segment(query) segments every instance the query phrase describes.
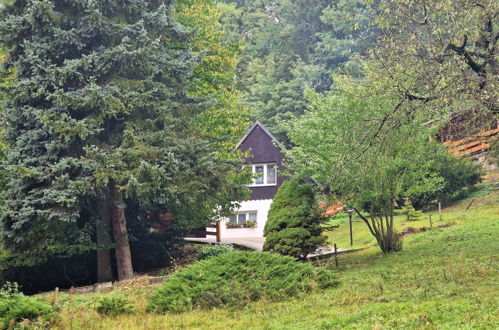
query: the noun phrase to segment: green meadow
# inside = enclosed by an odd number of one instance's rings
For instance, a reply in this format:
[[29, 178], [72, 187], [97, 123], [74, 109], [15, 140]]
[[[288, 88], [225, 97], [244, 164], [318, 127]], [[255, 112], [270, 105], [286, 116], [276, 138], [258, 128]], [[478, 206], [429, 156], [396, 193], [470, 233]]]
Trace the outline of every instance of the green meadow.
[[[167, 313], [158, 314], [146, 311], [147, 301], [158, 285], [144, 285], [140, 278], [134, 281], [122, 283], [110, 292], [94, 294], [45, 294], [46, 298], [55, 305], [59, 312], [52, 326], [60, 329], [136, 329], [180, 328], [290, 329], [340, 329], [461, 328], [493, 329], [498, 327], [499, 285], [498, 269], [499, 233], [499, 193], [484, 186], [468, 198], [443, 209], [442, 221], [438, 220], [438, 213], [433, 213], [433, 228], [429, 228], [428, 213], [421, 221], [407, 223], [402, 216], [398, 217], [398, 227], [411, 226], [417, 228], [428, 227], [425, 231], [404, 238], [404, 248], [400, 253], [382, 254], [369, 236], [361, 222], [354, 221], [355, 247], [364, 247], [361, 251], [339, 255], [339, 269], [331, 258], [315, 262], [331, 269], [339, 281], [339, 286], [278, 302], [271, 302], [264, 299], [241, 308], [228, 306], [207, 310], [196, 310], [179, 314]], [[101, 315], [95, 310], [99, 300], [108, 296], [117, 296], [125, 298], [133, 308], [132, 312], [115, 316]], [[340, 228], [329, 234], [329, 239], [342, 247], [349, 245], [348, 229], [348, 218], [340, 218]]]

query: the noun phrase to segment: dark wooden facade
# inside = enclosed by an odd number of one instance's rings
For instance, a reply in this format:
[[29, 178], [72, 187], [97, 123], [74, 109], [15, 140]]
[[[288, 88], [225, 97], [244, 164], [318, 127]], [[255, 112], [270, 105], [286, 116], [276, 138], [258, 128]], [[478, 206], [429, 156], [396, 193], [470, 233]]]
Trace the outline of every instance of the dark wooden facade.
[[277, 176], [276, 185], [270, 186], [250, 187], [252, 193], [249, 200], [273, 199], [277, 191], [284, 181], [289, 179], [281, 174], [285, 170], [283, 166], [284, 154], [280, 151], [283, 147], [261, 123], [257, 121], [251, 128], [246, 136], [238, 143], [237, 148], [243, 152], [249, 151], [249, 156], [243, 160], [247, 164], [254, 164], [275, 163], [277, 167]]

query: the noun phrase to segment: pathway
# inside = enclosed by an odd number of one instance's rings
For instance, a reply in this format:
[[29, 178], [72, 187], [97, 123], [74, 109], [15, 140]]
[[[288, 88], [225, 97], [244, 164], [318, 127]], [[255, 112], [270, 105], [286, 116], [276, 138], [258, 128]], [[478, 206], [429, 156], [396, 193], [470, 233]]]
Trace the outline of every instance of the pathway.
[[[265, 241], [265, 237], [252, 237], [230, 238], [222, 238], [221, 242], [217, 243], [215, 237], [209, 237], [205, 238], [184, 238], [188, 241], [214, 244], [232, 244], [241, 246], [253, 249], [259, 251], [263, 251], [263, 245]], [[308, 255], [309, 259], [319, 258], [334, 254], [334, 249], [330, 247], [321, 247], [314, 252]], [[362, 249], [348, 249], [338, 248], [338, 253], [344, 253], [357, 251]]]

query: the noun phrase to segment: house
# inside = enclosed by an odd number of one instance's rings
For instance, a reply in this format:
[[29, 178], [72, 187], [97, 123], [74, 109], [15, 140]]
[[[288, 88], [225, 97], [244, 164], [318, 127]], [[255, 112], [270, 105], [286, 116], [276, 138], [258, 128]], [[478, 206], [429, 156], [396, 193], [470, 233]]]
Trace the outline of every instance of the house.
[[269, 209], [274, 197], [282, 183], [288, 179], [283, 175], [284, 171], [283, 163], [284, 155], [282, 151], [283, 145], [257, 120], [251, 127], [246, 134], [237, 144], [235, 148], [248, 155], [244, 160], [245, 165], [250, 167], [255, 177], [249, 187], [251, 194], [248, 200], [238, 201], [240, 207], [228, 218], [221, 220], [220, 232], [221, 238], [258, 237], [263, 237], [263, 232]]

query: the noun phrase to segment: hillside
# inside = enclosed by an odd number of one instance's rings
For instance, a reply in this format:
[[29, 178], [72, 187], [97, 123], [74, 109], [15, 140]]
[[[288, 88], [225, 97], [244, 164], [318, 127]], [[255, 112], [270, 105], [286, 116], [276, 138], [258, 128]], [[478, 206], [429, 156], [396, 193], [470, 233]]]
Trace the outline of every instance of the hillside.
[[364, 0], [184, 0], [166, 1], [0, 0], [0, 311], [0, 329], [435, 329], [499, 329], [499, 129], [497, 0], [464, 1]]
[[[429, 328], [439, 327], [454, 328], [474, 327], [494, 328], [498, 321], [497, 309], [499, 284], [497, 275], [499, 243], [499, 192], [482, 190], [479, 194], [462, 201], [444, 210], [446, 225], [405, 238], [403, 252], [386, 255], [380, 254], [375, 247], [340, 257], [340, 269], [335, 269], [332, 260], [320, 261], [336, 271], [341, 283], [339, 287], [311, 295], [278, 303], [260, 302], [249, 305], [243, 309], [222, 308], [208, 311], [200, 310], [182, 314], [171, 314], [159, 315], [145, 312], [145, 305], [155, 286], [143, 286], [133, 282], [122, 284], [112, 292], [90, 295], [74, 295], [60, 294], [56, 299], [61, 309], [55, 327], [60, 328], [154, 329], [159, 328], [285, 328], [293, 329], [314, 328]], [[101, 316], [93, 309], [98, 299], [111, 294], [120, 294], [135, 306], [135, 312], [129, 315], [114, 317]], [[467, 212], [463, 212], [474, 198], [475, 201]], [[48, 299], [54, 298], [50, 293]]]

